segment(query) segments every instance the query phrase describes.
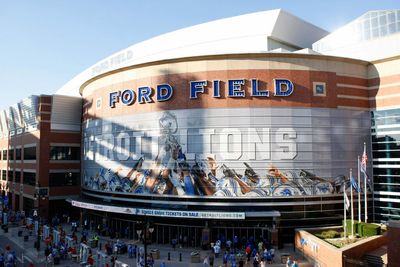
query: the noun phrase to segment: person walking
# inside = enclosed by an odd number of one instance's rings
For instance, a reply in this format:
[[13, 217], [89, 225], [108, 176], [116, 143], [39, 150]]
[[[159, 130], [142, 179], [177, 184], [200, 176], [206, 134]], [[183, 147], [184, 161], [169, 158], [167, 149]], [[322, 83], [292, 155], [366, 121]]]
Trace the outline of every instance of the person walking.
[[292, 262], [290, 257], [288, 257], [286, 263], [286, 267], [292, 267], [292, 263], [294, 262]]
[[4, 253], [1, 253], [0, 258], [0, 267], [4, 267], [5, 265], [5, 260]]
[[218, 258], [220, 253], [220, 247], [217, 241], [214, 247], [214, 250], [215, 258]]
[[226, 267], [227, 267], [227, 264], [229, 256], [228, 257], [227, 251], [225, 251], [223, 257], [223, 266]]
[[257, 252], [255, 256], [254, 255], [253, 263], [253, 267], [259, 267], [260, 262], [259, 255]]
[[203, 267], [209, 267], [210, 265], [209, 264], [209, 260], [207, 255], [204, 259], [203, 263]]

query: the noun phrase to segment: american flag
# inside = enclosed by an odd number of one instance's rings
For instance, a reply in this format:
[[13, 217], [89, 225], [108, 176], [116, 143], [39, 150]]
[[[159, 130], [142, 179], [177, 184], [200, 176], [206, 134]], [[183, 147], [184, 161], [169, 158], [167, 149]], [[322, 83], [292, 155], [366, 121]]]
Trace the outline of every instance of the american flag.
[[371, 181], [367, 173], [367, 159], [368, 161], [366, 150], [366, 145], [364, 142], [364, 149], [361, 160], [361, 171], [364, 175], [365, 179], [366, 180], [368, 185], [370, 189], [371, 190], [372, 190], [372, 186]]
[[365, 146], [364, 145], [364, 150], [361, 161], [361, 172], [362, 170], [365, 175], [366, 173], [367, 164], [367, 160], [368, 160]]

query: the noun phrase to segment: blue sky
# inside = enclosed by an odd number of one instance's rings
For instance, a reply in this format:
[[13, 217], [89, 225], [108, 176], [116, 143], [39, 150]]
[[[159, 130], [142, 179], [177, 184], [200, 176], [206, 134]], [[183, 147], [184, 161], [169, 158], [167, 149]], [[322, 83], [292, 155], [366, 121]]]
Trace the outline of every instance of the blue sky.
[[342, 0], [338, 1], [262, 0], [201, 0], [197, 1], [159, 0], [116, 0], [112, 1], [98, 0], [36, 0], [14, 1], [0, 0], [0, 83], [2, 95], [0, 109], [5, 108], [32, 94], [53, 94], [64, 84], [85, 69], [106, 57], [133, 44], [163, 33], [212, 20], [264, 10], [281, 8], [328, 31], [332, 31], [359, 16], [369, 10], [400, 8], [400, 0]]

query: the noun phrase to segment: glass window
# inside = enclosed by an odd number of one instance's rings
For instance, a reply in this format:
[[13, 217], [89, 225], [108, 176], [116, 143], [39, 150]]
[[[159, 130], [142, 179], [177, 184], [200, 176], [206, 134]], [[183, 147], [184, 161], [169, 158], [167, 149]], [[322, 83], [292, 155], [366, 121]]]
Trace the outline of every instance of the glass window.
[[392, 11], [388, 13], [388, 22], [390, 23], [394, 23], [395, 21], [396, 20], [394, 11]]
[[378, 18], [376, 17], [371, 20], [372, 28], [377, 28], [378, 26]]
[[390, 34], [395, 33], [396, 29], [396, 27], [395, 23], [392, 23], [388, 25], [388, 30]]
[[7, 160], [7, 156], [8, 152], [7, 150], [3, 150], [2, 153], [2, 158], [5, 162]]
[[384, 36], [387, 35], [387, 26], [385, 25], [381, 27], [380, 28], [380, 36]]
[[368, 20], [364, 20], [364, 31], [369, 31], [370, 29], [370, 20], [366, 19]]
[[49, 173], [49, 185], [52, 186], [78, 186], [80, 183], [80, 173], [78, 172], [65, 172], [61, 173]]
[[14, 159], [14, 149], [12, 148], [10, 149], [9, 149], [8, 153], [8, 157], [10, 161], [13, 161]]
[[23, 184], [35, 186], [36, 184], [36, 173], [27, 172], [23, 172]]
[[36, 160], [36, 147], [27, 147], [25, 148], [24, 149], [24, 160]]
[[2, 170], [1, 174], [2, 178], [2, 180], [6, 180], [7, 172], [6, 170]]
[[8, 181], [12, 181], [13, 179], [13, 172], [14, 171], [10, 170], [8, 172]]
[[374, 28], [372, 31], [372, 38], [376, 38], [379, 37], [379, 28]]
[[14, 182], [19, 183], [21, 182], [21, 171], [17, 170], [16, 172], [15, 170], [15, 177]]
[[16, 148], [16, 151], [15, 160], [21, 160], [21, 158], [22, 152], [20, 151], [22, 151], [21, 148]]
[[57, 146], [51, 146], [50, 151], [50, 160], [80, 160], [80, 147]]
[[[387, 159], [400, 158], [400, 151], [392, 151], [388, 150], [386, 151], [373, 151], [373, 158], [376, 159], [380, 158], [381, 159], [385, 158]], [[381, 162], [380, 164], [382, 164]]]
[[400, 175], [400, 168], [374, 168], [373, 172], [375, 173], [373, 174], [380, 175], [398, 175], [396, 176]]
[[384, 25], [388, 24], [387, 23], [386, 14], [383, 15], [379, 17], [379, 22], [381, 26]]
[[383, 143], [373, 143], [373, 150], [390, 150], [399, 149], [400, 151], [400, 144], [396, 142], [387, 142]]

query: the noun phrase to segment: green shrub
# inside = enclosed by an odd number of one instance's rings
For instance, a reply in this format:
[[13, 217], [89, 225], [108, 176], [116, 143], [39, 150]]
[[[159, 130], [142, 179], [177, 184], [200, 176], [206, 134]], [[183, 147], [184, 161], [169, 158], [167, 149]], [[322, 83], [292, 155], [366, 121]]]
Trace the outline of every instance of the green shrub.
[[[351, 232], [351, 220], [347, 219], [349, 220], [346, 220], [346, 231], [347, 235], [352, 235]], [[353, 232], [354, 230], [353, 235], [354, 235], [358, 233], [358, 221], [354, 221], [353, 228]], [[344, 227], [344, 219], [342, 222], [342, 226]]]
[[323, 232], [319, 234], [316, 234], [314, 235], [322, 239], [327, 239], [340, 237], [340, 233], [334, 230], [330, 230], [326, 231], [323, 231]]
[[315, 236], [321, 239], [324, 239], [322, 235], [323, 234], [318, 233], [316, 234], [315, 235]]
[[363, 228], [363, 236], [367, 237], [372, 236], [379, 235], [381, 231], [380, 230], [380, 226], [378, 225], [370, 224], [366, 224]]
[[364, 228], [367, 224], [363, 222], [359, 222], [361, 223], [358, 223], [357, 232], [360, 237], [364, 236]]

